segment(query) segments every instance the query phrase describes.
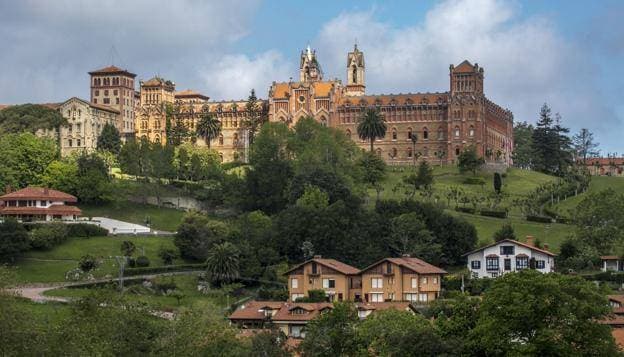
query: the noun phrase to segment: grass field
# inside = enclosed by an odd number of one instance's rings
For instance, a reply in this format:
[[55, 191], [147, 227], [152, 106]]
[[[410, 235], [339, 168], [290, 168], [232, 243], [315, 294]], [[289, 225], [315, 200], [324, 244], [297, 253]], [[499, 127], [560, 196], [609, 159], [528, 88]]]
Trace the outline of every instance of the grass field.
[[[485, 196], [494, 193], [493, 182], [493, 173], [478, 172], [476, 176], [483, 179], [484, 185], [464, 184], [464, 180], [474, 176], [470, 173], [466, 174], [461, 174], [456, 166], [434, 166], [434, 172], [433, 197], [438, 196], [441, 200], [446, 202], [446, 195], [452, 186], [457, 186], [464, 190], [465, 193], [471, 195], [480, 195]], [[514, 168], [510, 168], [503, 179], [503, 184], [502, 191], [508, 195], [501, 204], [510, 208], [514, 214], [518, 214], [512, 204], [513, 200], [526, 195], [540, 185], [557, 179], [555, 177], [533, 171], [525, 170]], [[411, 167], [389, 167], [386, 179], [382, 183], [384, 189], [380, 198], [389, 198], [400, 199], [405, 197], [403, 193], [394, 189], [413, 168]], [[376, 193], [373, 189], [369, 189], [369, 197], [375, 197]], [[420, 197], [417, 193], [414, 198], [419, 199]]]
[[570, 225], [560, 224], [546, 224], [534, 222], [529, 222], [523, 219], [512, 217], [508, 219], [502, 219], [468, 214], [451, 211], [447, 212], [457, 216], [461, 216], [476, 227], [479, 238], [479, 244], [482, 245], [493, 243], [493, 234], [504, 224], [508, 222], [512, 224], [516, 237], [520, 241], [525, 241], [525, 237], [530, 235], [536, 238], [542, 243], [548, 243], [551, 250], [558, 253], [560, 246], [564, 239], [574, 231], [574, 227]]
[[147, 219], [149, 218], [152, 228], [172, 232], [176, 231], [184, 215], [184, 211], [144, 204], [135, 203], [127, 201], [113, 201], [115, 202], [97, 205], [81, 205], [80, 207], [83, 211], [83, 216], [88, 217], [105, 217], [143, 225], [145, 225]]
[[592, 177], [588, 191], [575, 197], [570, 198], [561, 202], [553, 207], [558, 213], [569, 217], [571, 212], [587, 195], [587, 193], [595, 192], [599, 192], [606, 189], [611, 188], [620, 194], [624, 194], [624, 177], [596, 176]]
[[73, 238], [49, 251], [30, 251], [17, 263], [17, 281], [23, 283], [27, 282], [31, 283], [60, 282], [65, 281], [65, 272], [77, 267], [78, 262], [82, 256], [89, 254], [102, 259], [102, 264], [93, 274], [97, 277], [102, 277], [118, 272], [114, 256], [121, 255], [120, 246], [124, 240], [132, 241], [137, 247], [136, 256], [145, 254], [150, 260], [151, 266], [159, 266], [163, 264], [157, 254], [160, 247], [174, 247], [172, 237], [160, 237], [156, 236], [146, 237], [118, 237], [108, 236], [106, 237], [80, 238]]
[[[173, 296], [151, 291], [136, 284], [125, 288], [124, 297], [130, 301], [143, 303], [157, 310], [172, 311], [179, 309], [180, 307], [189, 308], [200, 308], [208, 304], [221, 308], [227, 307], [236, 298], [229, 297], [220, 290], [214, 290], [208, 295], [200, 293], [197, 289], [197, 276], [193, 275], [162, 277], [151, 280], [155, 282], [163, 281], [168, 282], [174, 282], [176, 286], [175, 290], [181, 295], [179, 300]], [[89, 288], [65, 288], [50, 290], [44, 293], [48, 296], [52, 296], [74, 298], [81, 298], [98, 291], [107, 292], [117, 292], [118, 290], [112, 286]]]

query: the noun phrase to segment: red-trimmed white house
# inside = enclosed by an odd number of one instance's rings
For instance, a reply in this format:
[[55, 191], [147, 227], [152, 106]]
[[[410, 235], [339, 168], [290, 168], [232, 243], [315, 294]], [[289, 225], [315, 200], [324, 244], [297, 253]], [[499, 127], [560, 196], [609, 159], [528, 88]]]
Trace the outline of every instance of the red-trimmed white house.
[[36, 221], [41, 221], [64, 220], [62, 221], [76, 220], [82, 213], [80, 209], [73, 205], [78, 201], [75, 196], [60, 191], [39, 187], [29, 187], [16, 191], [10, 192], [0, 197], [0, 217], [11, 217], [23, 222]]

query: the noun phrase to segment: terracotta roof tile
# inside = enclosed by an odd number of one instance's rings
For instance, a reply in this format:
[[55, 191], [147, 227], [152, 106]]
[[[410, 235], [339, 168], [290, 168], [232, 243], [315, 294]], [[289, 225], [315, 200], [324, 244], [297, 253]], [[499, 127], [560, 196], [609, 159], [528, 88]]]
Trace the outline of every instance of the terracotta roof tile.
[[[332, 309], [334, 304], [328, 303], [286, 303], [272, 318], [273, 321], [309, 321], [313, 319], [319, 315], [322, 310], [327, 309]], [[297, 309], [301, 309], [306, 312], [299, 314], [293, 313], [291, 312]]]
[[198, 97], [207, 100], [210, 98], [196, 91], [189, 89], [188, 89], [186, 90], [175, 92], [175, 97]]
[[268, 308], [276, 310], [282, 308], [286, 304], [285, 302], [267, 301], [251, 301], [244, 304], [238, 309], [232, 313], [229, 317], [230, 320], [261, 320], [265, 319], [265, 315], [263, 311], [259, 311], [262, 309]]
[[357, 274], [361, 271], [354, 267], [336, 260], [334, 259], [314, 258], [307, 261], [297, 265], [284, 273], [285, 275], [296, 269], [297, 269], [313, 261], [342, 273], [346, 275], [353, 275]]
[[620, 158], [588, 158], [586, 164], [588, 166], [592, 166], [598, 164], [601, 166], [609, 166], [612, 162], [616, 165], [624, 165], [624, 157]]
[[314, 82], [313, 85], [315, 92], [315, 96], [318, 97], [328, 97], [333, 87], [333, 82], [328, 82], [320, 81], [318, 82]]
[[624, 328], [613, 328], [611, 332], [614, 339], [617, 345], [619, 350], [624, 350]]
[[420, 274], [448, 274], [445, 270], [428, 263], [420, 259], [413, 257], [400, 257], [398, 258], [386, 258], [379, 261], [363, 269], [362, 268], [362, 272], [366, 271], [386, 261], [389, 261], [400, 266], [405, 267], [416, 272]]
[[474, 250], [464, 254], [463, 256], [466, 256], [475, 252], [477, 252], [493, 246], [495, 246], [503, 242], [508, 242], [516, 244], [532, 250], [534, 250], [551, 256], [555, 256], [557, 255], [547, 250], [541, 249], [530, 245], [525, 243], [510, 239], [505, 239], [500, 241], [499, 241]]
[[624, 305], [624, 295], [607, 295], [608, 299], [619, 303], [623, 305]]
[[24, 199], [47, 200], [59, 200], [65, 202], [77, 202], [77, 198], [75, 196], [56, 190], [39, 187], [29, 186], [29, 187], [0, 196], [0, 200]]
[[274, 85], [273, 92], [273, 98], [276, 99], [287, 99], [290, 92], [289, 84], [287, 83], [277, 83]]
[[111, 65], [97, 70], [91, 71], [89, 73], [90, 75], [97, 74], [113, 74], [117, 73], [121, 74], [125, 74], [132, 77], [136, 77], [136, 74], [130, 72], [124, 69], [114, 66]]

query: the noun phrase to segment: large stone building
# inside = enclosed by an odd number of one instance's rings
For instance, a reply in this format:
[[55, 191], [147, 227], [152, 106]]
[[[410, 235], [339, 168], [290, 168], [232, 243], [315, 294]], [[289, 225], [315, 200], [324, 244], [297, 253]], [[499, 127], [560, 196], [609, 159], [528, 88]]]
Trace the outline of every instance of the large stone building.
[[[415, 156], [434, 162], [453, 163], [462, 150], [471, 145], [475, 146], [479, 155], [483, 156], [487, 161], [511, 165], [511, 150], [513, 146], [513, 116], [511, 112], [495, 104], [486, 97], [483, 90], [484, 70], [479, 65], [464, 61], [456, 67], [451, 65], [449, 69], [449, 90], [444, 92], [396, 94], [366, 94], [364, 54], [356, 46], [348, 54], [346, 63], [347, 79], [346, 86], [339, 80], [323, 80], [323, 73], [315, 51], [308, 49], [301, 53], [299, 82], [273, 82], [269, 92], [269, 121], [281, 121], [293, 126], [302, 117], [311, 116], [322, 124], [337, 128], [343, 131], [364, 149], [368, 145], [357, 137], [357, 121], [364, 108], [377, 108], [385, 118], [388, 128], [386, 136], [375, 144], [377, 153], [389, 163], [404, 164], [412, 162]], [[417, 139], [416, 145], [411, 142], [414, 135]]]
[[117, 119], [117, 127], [123, 139], [135, 136], [135, 120], [134, 116], [135, 102], [135, 74], [115, 66], [109, 66], [107, 67], [89, 72], [90, 78], [90, 89], [91, 103], [98, 105], [103, 105], [115, 108], [119, 111], [119, 115]]

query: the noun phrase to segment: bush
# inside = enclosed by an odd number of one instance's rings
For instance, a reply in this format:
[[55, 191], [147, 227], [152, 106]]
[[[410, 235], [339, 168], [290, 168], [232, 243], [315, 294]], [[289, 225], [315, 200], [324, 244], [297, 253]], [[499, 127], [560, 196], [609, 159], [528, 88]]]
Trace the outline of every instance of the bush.
[[77, 223], [73, 224], [67, 224], [68, 230], [67, 236], [72, 237], [84, 237], [107, 236], [109, 231], [103, 228], [93, 224], [83, 223]]
[[160, 248], [158, 252], [158, 256], [162, 259], [164, 264], [167, 265], [171, 265], [176, 258], [177, 258], [178, 254], [176, 250], [172, 248], [160, 247]]
[[500, 218], [507, 218], [507, 211], [487, 210], [481, 210], [480, 213], [480, 215], [484, 216]]
[[140, 256], [136, 258], [136, 266], [139, 267], [149, 267], [150, 263], [150, 261], [148, 257], [146, 256]]
[[66, 225], [62, 223], [51, 223], [49, 224], [43, 224], [31, 230], [30, 235], [30, 240], [31, 246], [35, 249], [48, 250], [59, 244], [60, 244], [66, 240], [68, 236], [68, 230]]
[[526, 218], [527, 222], [528, 221], [543, 223], [552, 223], [552, 218], [544, 216], [532, 215], [527, 215]]
[[174, 291], [177, 287], [177, 285], [173, 279], [169, 279], [163, 280], [164, 279], [161, 279], [153, 281], [153, 285], [154, 289], [158, 291], [163, 294], [164, 294], [170, 291]]
[[128, 256], [126, 259], [126, 262], [128, 266], [132, 268], [136, 267], [136, 258]]
[[478, 177], [468, 177], [464, 179], [463, 179], [462, 183], [464, 184], [471, 185], [484, 185], [485, 183], [485, 182], [482, 178]]
[[93, 256], [88, 254], [83, 256], [82, 256], [79, 262], [79, 268], [84, 272], [89, 272], [93, 270], [99, 266], [99, 261]]
[[468, 207], [455, 207], [455, 210], [459, 212], [474, 214], [475, 214], [476, 210], [474, 208]]

